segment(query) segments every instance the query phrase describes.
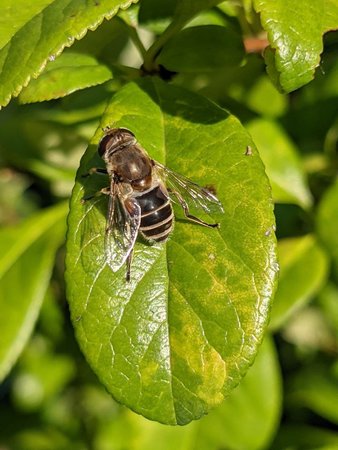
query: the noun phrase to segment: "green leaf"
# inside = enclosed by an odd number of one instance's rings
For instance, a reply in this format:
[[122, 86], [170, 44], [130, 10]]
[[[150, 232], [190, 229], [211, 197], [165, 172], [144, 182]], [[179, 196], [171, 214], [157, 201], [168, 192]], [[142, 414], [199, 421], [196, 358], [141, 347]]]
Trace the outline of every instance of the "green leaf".
[[329, 254], [330, 254], [333, 259], [333, 265], [336, 276], [338, 276], [338, 236], [337, 232], [338, 214], [338, 179], [327, 191], [322, 198], [318, 208], [317, 219], [316, 225], [318, 233]]
[[299, 205], [306, 209], [310, 207], [312, 203], [312, 197], [307, 185], [303, 168], [296, 148], [282, 128], [276, 123], [267, 119], [255, 119], [246, 126], [257, 146], [261, 157], [265, 165], [268, 177], [271, 183], [273, 196], [275, 202], [286, 203], [294, 203]]
[[1, 253], [0, 264], [0, 326], [1, 330], [0, 341], [0, 379], [4, 378], [16, 361], [28, 339], [32, 330], [39, 312], [44, 295], [47, 288], [54, 260], [55, 251], [62, 241], [65, 229], [65, 217], [67, 210], [67, 204], [62, 204], [40, 213], [28, 219], [16, 228], [4, 229], [0, 232]]
[[112, 77], [112, 72], [108, 67], [100, 63], [92, 56], [70, 52], [66, 52], [53, 61], [48, 63], [43, 73], [36, 80], [32, 80], [28, 86], [24, 88], [19, 97], [20, 103], [28, 103], [44, 101], [63, 97], [77, 90], [103, 83]]
[[300, 238], [291, 238], [283, 239], [278, 242], [280, 269], [278, 288], [275, 295], [272, 311], [270, 327], [273, 329], [279, 328], [292, 314], [306, 304], [319, 290], [324, 283], [328, 273], [328, 259], [326, 254], [311, 234]]
[[224, 448], [229, 449], [240, 449], [253, 450], [267, 448], [275, 432], [281, 412], [281, 379], [276, 352], [271, 339], [265, 338], [253, 366], [249, 371], [241, 384], [221, 406], [207, 417], [200, 421], [193, 448], [197, 450], [207, 450]]
[[116, 64], [122, 51], [125, 49], [129, 39], [129, 27], [127, 27], [124, 21], [120, 19], [121, 12], [123, 12], [125, 17], [135, 5], [131, 5], [126, 11], [119, 10], [119, 16], [114, 17], [108, 21], [104, 21], [94, 33], [88, 33], [79, 41], [74, 42], [71, 51], [78, 53], [82, 53], [93, 56], [101, 63], [103, 63], [110, 67], [115, 66], [115, 72], [116, 70]]
[[[71, 202], [66, 264], [67, 289], [72, 318], [79, 343], [90, 364], [108, 390], [119, 401], [146, 417], [170, 424], [183, 424], [200, 417], [222, 401], [224, 397], [238, 383], [252, 361], [266, 325], [276, 274], [274, 227], [270, 191], [262, 164], [249, 136], [237, 119], [204, 98], [155, 79], [147, 78], [127, 85], [113, 97], [102, 120], [101, 126], [112, 125], [132, 129], [140, 143], [152, 157], [203, 185], [214, 185], [226, 213], [205, 220], [221, 222], [219, 230], [205, 228], [182, 220], [182, 213], [178, 208], [175, 229], [168, 243], [151, 245], [140, 240], [136, 245], [129, 284], [125, 280], [125, 267], [113, 274], [104, 260], [104, 235], [107, 198], [100, 198], [82, 205], [80, 199], [106, 185], [108, 181], [94, 175], [89, 180], [81, 177], [90, 167], [102, 165], [96, 151], [103, 130], [98, 130], [81, 164]], [[247, 145], [252, 146], [252, 156], [246, 155]]]
[[203, 25], [184, 29], [170, 40], [164, 47], [156, 61], [167, 69], [178, 72], [183, 71], [187, 72], [206, 71], [213, 71], [216, 69], [232, 66], [238, 66], [244, 57], [244, 49], [241, 36], [233, 31], [222, 26], [214, 25]]
[[[110, 18], [117, 13], [119, 7], [127, 8], [134, 0], [103, 0], [90, 2], [89, 6], [80, 0], [54, 0], [32, 18], [27, 17], [27, 22], [20, 27], [10, 40], [0, 51], [0, 106], [7, 105], [12, 96], [17, 96], [23, 87], [27, 85], [31, 78], [36, 78], [43, 70], [48, 60], [52, 61], [61, 53], [64, 48], [72, 45], [75, 39], [81, 39], [88, 30], [95, 29], [106, 18]], [[0, 14], [6, 9], [7, 5], [1, 5]]]
[[268, 67], [268, 72], [279, 87], [286, 92], [290, 92], [306, 84], [314, 78], [315, 69], [320, 64], [320, 55], [323, 49], [322, 35], [326, 32], [338, 28], [338, 3], [334, 0], [324, 0], [313, 2], [306, 0], [300, 0], [296, 2], [292, 0], [277, 0], [273, 2], [269, 0], [254, 0], [254, 7], [261, 16], [262, 25], [267, 32], [270, 46], [266, 60]]
[[28, 9], [26, 0], [2, 0], [0, 10], [1, 10], [0, 19], [0, 48], [3, 48], [18, 31], [22, 27], [36, 15], [40, 13], [46, 7], [55, 0], [36, 0], [30, 4]]

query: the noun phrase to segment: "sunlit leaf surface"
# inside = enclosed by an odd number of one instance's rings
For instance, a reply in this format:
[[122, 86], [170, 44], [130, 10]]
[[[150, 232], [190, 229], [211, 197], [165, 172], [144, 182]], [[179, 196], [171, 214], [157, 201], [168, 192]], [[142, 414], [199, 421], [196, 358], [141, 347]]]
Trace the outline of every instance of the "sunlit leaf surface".
[[48, 64], [43, 72], [36, 80], [32, 80], [28, 86], [21, 92], [19, 99], [20, 103], [31, 103], [59, 98], [81, 89], [103, 83], [112, 77], [112, 72], [108, 67], [98, 62], [94, 57], [83, 54], [71, 52], [66, 52], [53, 61]]
[[90, 364], [105, 386], [117, 400], [149, 418], [170, 424], [184, 424], [201, 416], [220, 403], [233, 387], [238, 383], [253, 359], [267, 323], [277, 268], [275, 257], [274, 219], [269, 187], [262, 163], [251, 139], [237, 119], [204, 98], [156, 80], [145, 79], [127, 85], [113, 97], [102, 120], [102, 126], [110, 125], [127, 127], [133, 131], [141, 144], [152, 157], [202, 185], [212, 185], [223, 204], [225, 213], [204, 219], [220, 222], [220, 229], [209, 229], [184, 220], [182, 212], [175, 206], [177, 217], [174, 231], [167, 244], [151, 245], [139, 239], [136, 245], [129, 284], [125, 280], [125, 267], [114, 274], [104, 260], [104, 235], [107, 198], [97, 198], [82, 205], [81, 198], [107, 185], [107, 180], [97, 174], [85, 179], [81, 176], [94, 166], [103, 165], [95, 149], [103, 131], [98, 130], [82, 161], [71, 201], [67, 256], [67, 284], [72, 318], [80, 345]]
[[[79, 0], [57, 0], [46, 2], [39, 0], [39, 7], [34, 8], [35, 15], [21, 15], [21, 27], [15, 27], [4, 34], [3, 41], [7, 42], [0, 51], [0, 106], [7, 105], [12, 96], [17, 96], [23, 88], [27, 85], [31, 78], [36, 78], [44, 68], [48, 60], [52, 61], [61, 53], [64, 48], [72, 45], [75, 39], [80, 39], [89, 30], [95, 29], [105, 18], [109, 18], [116, 14], [119, 7], [127, 8], [133, 1], [107, 0], [93, 1], [88, 4]], [[0, 7], [0, 14], [7, 12], [11, 5], [11, 0], [5, 0]]]
[[271, 77], [280, 88], [286, 92], [290, 92], [306, 84], [313, 79], [316, 67], [320, 64], [320, 55], [323, 50], [323, 34], [328, 31], [338, 29], [338, 5], [336, 0], [325, 0], [310, 2], [306, 0], [300, 0], [296, 2], [292, 0], [254, 0], [254, 7], [261, 16], [262, 25], [267, 32], [270, 43], [266, 57], [267, 69]]

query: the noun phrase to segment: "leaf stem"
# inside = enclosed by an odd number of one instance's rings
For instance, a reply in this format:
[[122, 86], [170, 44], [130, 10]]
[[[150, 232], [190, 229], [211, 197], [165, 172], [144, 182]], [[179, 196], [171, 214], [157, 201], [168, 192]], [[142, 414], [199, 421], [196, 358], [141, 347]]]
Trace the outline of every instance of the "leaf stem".
[[139, 36], [135, 27], [129, 25], [128, 28], [128, 30], [130, 37], [132, 40], [135, 46], [139, 51], [143, 59], [145, 59], [145, 58], [147, 51], [144, 46]]
[[171, 22], [161, 35], [154, 42], [146, 52], [144, 56], [144, 60], [143, 67], [145, 71], [150, 73], [158, 68], [155, 62], [156, 58], [160, 52], [162, 48], [176, 33], [182, 29], [185, 24], [187, 20], [183, 20], [180, 18], [179, 20]]

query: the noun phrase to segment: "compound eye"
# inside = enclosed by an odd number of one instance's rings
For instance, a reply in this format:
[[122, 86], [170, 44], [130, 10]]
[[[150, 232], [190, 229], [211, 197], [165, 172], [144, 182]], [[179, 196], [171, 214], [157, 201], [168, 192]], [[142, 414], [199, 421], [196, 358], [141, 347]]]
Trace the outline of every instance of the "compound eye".
[[110, 134], [104, 135], [100, 142], [98, 148], [98, 152], [101, 158], [103, 158], [104, 155], [109, 147], [109, 142], [111, 141], [112, 137]]

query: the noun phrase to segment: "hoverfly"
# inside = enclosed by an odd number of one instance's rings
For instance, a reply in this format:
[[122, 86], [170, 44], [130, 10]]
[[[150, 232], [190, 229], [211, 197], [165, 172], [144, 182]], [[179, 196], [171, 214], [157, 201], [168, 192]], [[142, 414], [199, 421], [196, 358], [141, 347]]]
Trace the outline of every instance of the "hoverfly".
[[183, 176], [178, 174], [150, 158], [146, 152], [138, 143], [133, 133], [125, 128], [104, 128], [105, 134], [98, 145], [98, 152], [104, 161], [107, 168], [93, 168], [84, 176], [88, 176], [94, 173], [109, 175], [110, 183], [109, 187], [104, 188], [94, 195], [83, 198], [83, 202], [100, 194], [105, 194], [109, 196], [106, 231], [105, 236], [105, 259], [114, 273], [126, 262], [127, 266], [126, 280], [130, 281], [130, 268], [133, 250], [139, 231], [147, 241], [162, 242], [166, 240], [173, 229], [174, 219], [172, 204], [176, 199], [181, 206], [187, 219], [207, 227], [217, 227], [218, 223], [208, 223], [190, 214], [187, 200], [191, 200], [194, 206], [203, 210], [208, 213], [212, 211], [224, 212], [221, 203], [214, 194]]

